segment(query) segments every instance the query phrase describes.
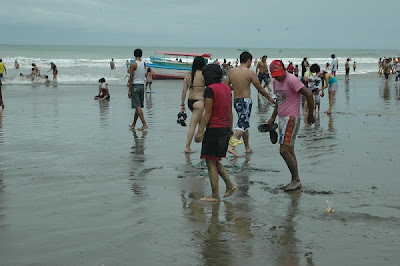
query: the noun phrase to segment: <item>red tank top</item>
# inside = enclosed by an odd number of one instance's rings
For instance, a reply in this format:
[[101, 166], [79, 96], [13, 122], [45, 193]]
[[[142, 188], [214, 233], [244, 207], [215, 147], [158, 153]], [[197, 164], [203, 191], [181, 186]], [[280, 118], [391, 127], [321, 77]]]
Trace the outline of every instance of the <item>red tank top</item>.
[[215, 83], [208, 86], [213, 92], [213, 103], [212, 114], [208, 126], [210, 128], [218, 128], [231, 127], [230, 119], [230, 115], [232, 111], [232, 97], [231, 90], [229, 86], [223, 83]]

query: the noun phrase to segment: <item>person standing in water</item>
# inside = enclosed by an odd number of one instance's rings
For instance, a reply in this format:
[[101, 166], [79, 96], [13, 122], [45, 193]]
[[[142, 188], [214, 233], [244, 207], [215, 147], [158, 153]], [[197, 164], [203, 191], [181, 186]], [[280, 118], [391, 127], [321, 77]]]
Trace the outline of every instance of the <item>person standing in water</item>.
[[270, 65], [270, 70], [273, 81], [274, 92], [277, 96], [277, 99], [274, 110], [271, 117], [267, 123], [272, 125], [275, 121], [277, 116], [279, 116], [280, 154], [286, 163], [291, 175], [291, 181], [288, 185], [284, 187], [284, 191], [291, 191], [299, 189], [302, 187], [299, 177], [297, 160], [294, 151], [295, 141], [300, 125], [300, 111], [302, 95], [306, 97], [308, 104], [308, 123], [311, 124], [315, 122], [314, 111], [314, 104], [313, 95], [298, 78], [291, 74], [286, 72], [282, 61], [278, 60], [274, 60]]
[[[224, 198], [231, 196], [237, 188], [231, 180], [223, 164], [220, 163], [222, 157], [226, 157], [229, 140], [232, 133], [232, 124], [233, 120], [232, 111], [232, 97], [230, 87], [221, 82], [222, 76], [222, 69], [217, 65], [211, 64], [205, 66], [202, 72], [204, 77], [206, 88], [204, 92], [205, 112], [195, 138], [196, 143], [202, 141], [202, 149], [200, 158], [205, 159], [207, 164], [212, 193], [211, 195], [200, 199], [203, 201], [214, 202], [220, 201], [219, 192], [219, 175], [225, 183], [226, 187]], [[204, 132], [205, 127], [206, 131]]]
[[110, 66], [111, 70], [114, 70], [115, 68], [115, 64], [113, 58], [110, 62]]
[[141, 131], [148, 128], [147, 123], [146, 123], [142, 109], [144, 106], [144, 85], [146, 69], [146, 64], [141, 58], [143, 53], [141, 49], [135, 49], [134, 52], [135, 61], [131, 64], [129, 69], [130, 73], [129, 82], [129, 89], [128, 96], [131, 100], [131, 105], [135, 112], [133, 122], [130, 129], [134, 130], [136, 125], [137, 120], [139, 117], [142, 123], [142, 127], [137, 130]]
[[[146, 88], [145, 86], [146, 93], [150, 93], [154, 92], [152, 90], [152, 82], [154, 77], [154, 73], [151, 68], [147, 68], [147, 71], [145, 76], [146, 80]], [[149, 86], [149, 90], [147, 90], [147, 86]]]
[[312, 73], [316, 73], [316, 75], [322, 80], [321, 97], [325, 96], [324, 95], [324, 91], [327, 87], [328, 88], [329, 100], [329, 107], [327, 111], [325, 111], [326, 114], [330, 114], [332, 113], [332, 109], [335, 98], [335, 94], [338, 88], [338, 83], [336, 78], [334, 75], [321, 70], [319, 65], [317, 64], [313, 64], [310, 69]]
[[[263, 88], [257, 78], [255, 72], [249, 69], [251, 67], [252, 59], [252, 55], [248, 52], [243, 52], [240, 56], [240, 66], [231, 70], [224, 81], [229, 87], [231, 84], [234, 92], [234, 99], [233, 104], [238, 116], [238, 121], [235, 130], [235, 134], [231, 139], [229, 145], [228, 152], [240, 158], [240, 155], [236, 152], [235, 147], [244, 141], [245, 147], [245, 152], [248, 153], [252, 152], [249, 143], [249, 138], [250, 118], [252, 106], [252, 101], [251, 97], [250, 84], [253, 84], [260, 94], [267, 98], [272, 104], [274, 100], [270, 94]], [[243, 135], [243, 141], [240, 139]]]
[[191, 120], [189, 126], [186, 143], [185, 149], [185, 153], [191, 153], [196, 152], [190, 148], [195, 131], [197, 125], [200, 125], [204, 110], [204, 98], [203, 96], [205, 88], [205, 83], [204, 78], [202, 72], [203, 67], [206, 65], [204, 57], [198, 56], [194, 58], [191, 72], [188, 73], [184, 79], [182, 92], [181, 99], [181, 112], [186, 112], [185, 105], [185, 101], [187, 92], [189, 89], [189, 94], [187, 102], [189, 110], [192, 112]]
[[49, 64], [51, 65], [51, 69], [46, 72], [53, 71], [53, 79], [54, 81], [57, 80], [58, 70], [56, 65], [52, 62]]

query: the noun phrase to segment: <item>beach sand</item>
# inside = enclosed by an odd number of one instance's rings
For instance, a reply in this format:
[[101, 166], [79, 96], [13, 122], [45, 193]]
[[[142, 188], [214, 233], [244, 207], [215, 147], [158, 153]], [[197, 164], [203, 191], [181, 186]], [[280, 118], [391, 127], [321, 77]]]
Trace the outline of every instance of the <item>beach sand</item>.
[[[351, 76], [349, 83], [340, 77], [334, 113], [330, 116], [324, 114], [328, 104], [327, 96], [322, 99], [321, 112], [315, 125], [309, 126], [302, 122], [295, 148], [303, 189], [288, 194], [278, 188], [290, 181], [290, 174], [279, 152], [279, 146], [271, 144], [268, 134], [257, 132], [257, 125], [269, 119], [272, 109], [263, 98], [258, 102], [256, 91], [252, 91], [254, 104], [251, 122], [250, 142], [255, 153], [239, 158], [229, 156], [222, 161], [238, 188], [232, 196], [218, 203], [201, 202], [199, 198], [211, 194], [205, 163], [199, 159], [201, 144], [193, 143], [194, 154], [184, 155], [187, 128], [175, 123], [180, 107], [181, 81], [155, 81], [153, 85], [155, 93], [146, 95], [145, 115], [150, 129], [144, 132], [128, 130], [133, 114], [125, 86], [110, 86], [111, 102], [93, 101], [98, 85], [60, 85], [56, 87], [40, 85], [10, 85], [2, 87], [6, 108], [0, 114], [0, 191], [0, 265], [272, 265], [399, 265], [400, 214], [399, 173], [400, 148], [399, 141], [400, 110], [399, 89], [392, 79], [388, 87], [384, 87], [384, 80], [374, 75]], [[334, 213], [327, 213], [327, 200], [333, 203]], [[226, 189], [220, 179], [220, 197]], [[237, 147], [239, 153], [244, 154], [244, 145]]]

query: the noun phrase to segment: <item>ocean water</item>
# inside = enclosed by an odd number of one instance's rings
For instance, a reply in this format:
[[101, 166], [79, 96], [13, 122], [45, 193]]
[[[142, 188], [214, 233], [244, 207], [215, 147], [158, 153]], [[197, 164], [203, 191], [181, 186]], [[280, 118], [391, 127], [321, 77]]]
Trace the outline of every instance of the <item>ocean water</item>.
[[[50, 62], [54, 62], [57, 66], [59, 71], [58, 83], [67, 84], [88, 84], [97, 83], [99, 78], [105, 77], [108, 83], [115, 85], [125, 85], [127, 76], [125, 62], [132, 58], [134, 49], [141, 48], [144, 53], [143, 57], [146, 61], [159, 50], [168, 51], [203, 53], [212, 53], [212, 60], [217, 59], [222, 62], [224, 58], [229, 62], [233, 62], [238, 58], [242, 49], [248, 49], [252, 54], [254, 58], [259, 58], [264, 55], [268, 55], [268, 62], [281, 58], [286, 65], [289, 61], [300, 66], [303, 57], [307, 57], [310, 64], [317, 63], [322, 66], [331, 61], [330, 54], [335, 53], [339, 61], [338, 75], [344, 74], [344, 63], [348, 57], [357, 62], [357, 71], [350, 74], [368, 74], [377, 72], [378, 58], [399, 56], [399, 51], [395, 50], [337, 49], [290, 49], [268, 48], [217, 48], [207, 47], [203, 48], [185, 47], [146, 47], [124, 46], [76, 46], [32, 45], [20, 45], [0, 44], [0, 55], [8, 70], [4, 80], [4, 84], [31, 84], [30, 78], [20, 77], [20, 73], [26, 75], [30, 74], [32, 62], [38, 66], [42, 75], [49, 74], [51, 79], [51, 72], [46, 72], [50, 67]], [[114, 58], [116, 69], [112, 71], [109, 66], [110, 58]], [[20, 70], [13, 69], [15, 59], [20, 63]], [[183, 61], [191, 61], [192, 57], [183, 58]]]

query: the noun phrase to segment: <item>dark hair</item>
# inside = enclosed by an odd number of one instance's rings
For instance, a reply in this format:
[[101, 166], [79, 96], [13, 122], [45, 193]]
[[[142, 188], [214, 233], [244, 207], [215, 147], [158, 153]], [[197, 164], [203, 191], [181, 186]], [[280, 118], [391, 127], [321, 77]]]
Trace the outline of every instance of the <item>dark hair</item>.
[[142, 57], [142, 55], [143, 53], [141, 49], [135, 49], [134, 52], [134, 56], [137, 57]]
[[0, 62], [2, 62], [2, 59], [0, 59]]
[[263, 58], [267, 58], [267, 55], [263, 55], [262, 58], [263, 60]]
[[242, 52], [240, 55], [240, 63], [246, 63], [249, 59], [252, 60], [252, 56], [249, 52], [245, 51], [246, 52]]
[[34, 69], [35, 68], [30, 69], [33, 71]]
[[192, 71], [191, 75], [192, 77], [191, 81], [193, 86], [194, 76], [196, 71], [198, 70], [202, 70], [205, 65], [206, 65], [205, 60], [202, 56], [196, 56], [193, 61], [192, 67]]
[[151, 67], [147, 68], [147, 72], [151, 72], [151, 68], [149, 68]]
[[99, 83], [106, 82], [105, 78], [103, 76], [100, 80], [99, 78]]
[[220, 83], [222, 78], [223, 73], [219, 65], [215, 64], [210, 64], [203, 67], [202, 71], [204, 78], [206, 87], [207, 86], [208, 86], [215, 83]]
[[45, 77], [47, 80], [48, 76], [48, 75], [46, 75]]
[[312, 64], [310, 68], [310, 70], [312, 73], [316, 73], [320, 72], [320, 66], [317, 64]]
[[333, 54], [332, 53], [331, 58], [335, 58], [335, 54]]

